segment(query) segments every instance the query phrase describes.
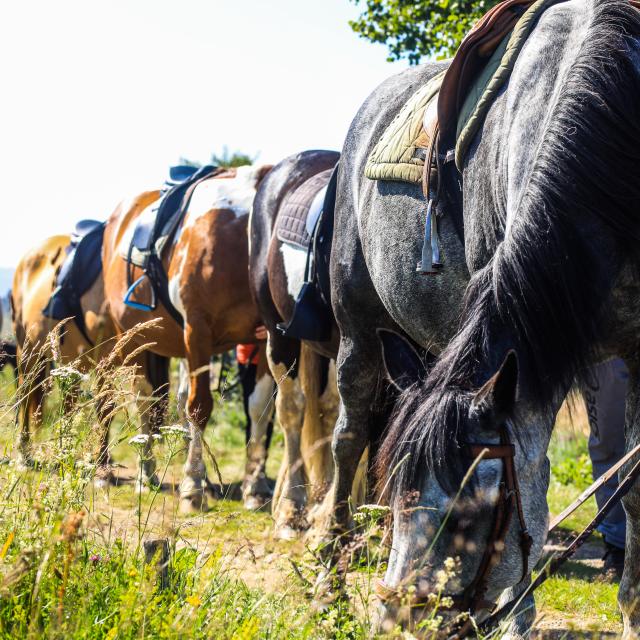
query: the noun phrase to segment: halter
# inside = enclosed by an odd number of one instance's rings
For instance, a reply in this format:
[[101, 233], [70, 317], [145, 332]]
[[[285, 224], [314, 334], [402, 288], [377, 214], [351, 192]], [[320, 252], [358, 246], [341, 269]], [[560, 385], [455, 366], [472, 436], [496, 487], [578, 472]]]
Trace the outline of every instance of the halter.
[[[505, 547], [505, 543], [513, 515], [515, 510], [520, 524], [520, 546], [522, 558], [522, 581], [529, 575], [529, 558], [533, 540], [528, 531], [523, 510], [515, 464], [515, 447], [510, 441], [506, 425], [500, 426], [500, 444], [469, 444], [465, 447], [472, 459], [493, 460], [501, 460], [503, 472], [492, 525], [478, 569], [474, 578], [461, 594], [447, 596], [454, 602], [449, 609], [474, 614], [480, 611], [494, 612], [496, 603], [485, 598], [490, 576], [494, 568], [500, 563]], [[376, 588], [377, 595], [384, 603], [398, 598], [397, 590], [391, 589], [380, 580]], [[410, 607], [415, 608], [426, 605], [428, 601], [428, 594], [417, 594], [411, 597]], [[471, 623], [469, 621], [457, 632], [462, 637], [463, 630]]]
[[[514, 509], [518, 512], [521, 531], [520, 543], [523, 563], [523, 580], [529, 573], [529, 561], [532, 539], [526, 527], [514, 462], [515, 449], [509, 440], [506, 425], [500, 427], [500, 445], [468, 444], [467, 449], [474, 459], [501, 459], [503, 464], [503, 474], [498, 501], [495, 510], [493, 527], [475, 578], [460, 595], [449, 596], [453, 603], [449, 610], [473, 613], [485, 610], [490, 614], [478, 627], [484, 633], [489, 632], [515, 611], [518, 605], [566, 562], [589, 537], [596, 528], [629, 491], [640, 474], [640, 460], [636, 461], [632, 468], [620, 482], [618, 487], [587, 525], [560, 555], [554, 557], [545, 571], [541, 571], [536, 578], [520, 595], [503, 605], [496, 612], [496, 603], [484, 599], [491, 571], [500, 561]], [[640, 443], [636, 445], [596, 480], [561, 513], [550, 523], [549, 532], [551, 532], [635, 457], [640, 453]], [[446, 629], [449, 640], [460, 640], [474, 630], [471, 619], [451, 623]], [[390, 602], [399, 598], [398, 590], [387, 587], [382, 580], [376, 584], [376, 593], [382, 602]], [[419, 594], [411, 597], [410, 607], [415, 608], [429, 603], [429, 594]]]

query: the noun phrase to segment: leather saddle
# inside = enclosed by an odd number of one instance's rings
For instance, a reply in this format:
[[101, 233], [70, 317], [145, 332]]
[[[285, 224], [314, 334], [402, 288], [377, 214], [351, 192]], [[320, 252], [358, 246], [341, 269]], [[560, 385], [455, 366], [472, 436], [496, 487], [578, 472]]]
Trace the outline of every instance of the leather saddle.
[[301, 340], [324, 342], [330, 339], [334, 320], [330, 297], [329, 265], [333, 232], [336, 189], [339, 163], [334, 168], [322, 172], [309, 179], [289, 195], [278, 215], [276, 223], [276, 234], [281, 241], [295, 244], [307, 250], [304, 282], [296, 299], [293, 313], [288, 323], [279, 323], [278, 328], [284, 336]]
[[[124, 304], [137, 309], [147, 311], [155, 310], [159, 299], [177, 322], [183, 324], [182, 316], [169, 300], [167, 277], [162, 264], [163, 251], [173, 237], [183, 219], [194, 191], [198, 184], [211, 177], [220, 169], [216, 166], [208, 165], [199, 169], [183, 165], [170, 168], [170, 179], [165, 182], [166, 188], [158, 206], [150, 209], [138, 217], [126, 258], [128, 264], [127, 273], [127, 291], [124, 298]], [[145, 301], [136, 298], [135, 291], [145, 280], [150, 283], [151, 298]], [[144, 271], [137, 279], [133, 279], [133, 267], [139, 267]]]
[[56, 277], [55, 288], [43, 312], [44, 316], [57, 320], [61, 320], [72, 317], [78, 328], [89, 344], [93, 344], [87, 333], [81, 302], [81, 298], [94, 284], [102, 269], [102, 247], [105, 223], [93, 220], [80, 220], [71, 235], [71, 242], [66, 251], [67, 255]]

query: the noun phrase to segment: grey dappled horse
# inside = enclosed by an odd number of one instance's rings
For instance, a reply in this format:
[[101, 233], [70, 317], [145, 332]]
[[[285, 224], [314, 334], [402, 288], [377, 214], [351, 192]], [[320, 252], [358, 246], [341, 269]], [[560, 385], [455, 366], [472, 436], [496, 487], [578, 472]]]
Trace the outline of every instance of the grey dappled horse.
[[[336, 526], [348, 527], [348, 496], [356, 464], [368, 440], [368, 418], [383, 363], [375, 332], [381, 328], [400, 333], [439, 358], [425, 379], [408, 386], [411, 374], [404, 375], [405, 392], [378, 459], [394, 512], [393, 546], [385, 579], [386, 589], [415, 585], [420, 592], [430, 589], [447, 556], [460, 556], [460, 566], [444, 590], [462, 596], [474, 581], [489, 535], [502, 470], [500, 460], [482, 460], [440, 536], [434, 539], [471, 460], [465, 453], [465, 443], [499, 443], [499, 429], [505, 428], [515, 447], [515, 466], [521, 493], [523, 514], [532, 539], [529, 569], [540, 556], [547, 532], [549, 464], [546, 454], [556, 411], [571, 385], [593, 361], [609, 355], [622, 355], [632, 373], [628, 403], [627, 448], [640, 441], [639, 283], [635, 261], [640, 240], [640, 55], [640, 14], [624, 0], [570, 0], [548, 7], [525, 44], [509, 81], [493, 105], [464, 162], [464, 247], [449, 216], [440, 220], [440, 238], [446, 267], [440, 276], [419, 276], [414, 269], [420, 254], [426, 208], [420, 187], [396, 182], [374, 182], [362, 176], [368, 153], [410, 95], [444, 66], [429, 64], [407, 70], [384, 83], [366, 100], [350, 129], [342, 155], [332, 255], [332, 301], [341, 336], [337, 365], [341, 405], [334, 438]], [[628, 516], [627, 564], [618, 594], [628, 639], [640, 632], [640, 609], [635, 606], [640, 568], [640, 490], [637, 486], [624, 501]], [[526, 586], [518, 518], [513, 516], [500, 561], [489, 574], [484, 599], [509, 598]], [[392, 370], [398, 357], [417, 360], [395, 337], [384, 357]], [[532, 607], [510, 624], [511, 636], [526, 632], [534, 617]]]

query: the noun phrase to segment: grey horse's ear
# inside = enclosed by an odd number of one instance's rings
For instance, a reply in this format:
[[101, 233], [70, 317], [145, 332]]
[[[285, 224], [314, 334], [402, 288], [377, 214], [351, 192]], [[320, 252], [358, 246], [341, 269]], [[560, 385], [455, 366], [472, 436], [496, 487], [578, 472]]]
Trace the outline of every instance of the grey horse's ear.
[[397, 332], [379, 328], [376, 332], [381, 343], [384, 366], [387, 378], [398, 390], [403, 391], [426, 377], [428, 370], [425, 360], [411, 343]]
[[519, 369], [517, 355], [514, 350], [508, 350], [503, 362], [498, 370], [478, 391], [473, 398], [470, 409], [470, 414], [480, 418], [484, 417], [502, 420], [512, 413], [516, 402]]

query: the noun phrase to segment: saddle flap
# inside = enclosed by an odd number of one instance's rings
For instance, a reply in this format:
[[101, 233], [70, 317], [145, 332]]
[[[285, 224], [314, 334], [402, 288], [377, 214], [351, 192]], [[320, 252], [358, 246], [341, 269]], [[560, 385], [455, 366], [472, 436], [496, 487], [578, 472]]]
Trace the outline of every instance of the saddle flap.
[[94, 284], [102, 269], [102, 246], [105, 227], [105, 223], [93, 221], [82, 221], [78, 225], [85, 234], [69, 246], [67, 256], [58, 273], [55, 284], [56, 288], [43, 311], [44, 315], [56, 320], [60, 320], [70, 317], [74, 317], [76, 323], [87, 339], [80, 304], [80, 299]]

